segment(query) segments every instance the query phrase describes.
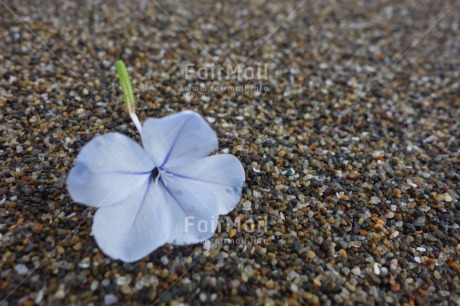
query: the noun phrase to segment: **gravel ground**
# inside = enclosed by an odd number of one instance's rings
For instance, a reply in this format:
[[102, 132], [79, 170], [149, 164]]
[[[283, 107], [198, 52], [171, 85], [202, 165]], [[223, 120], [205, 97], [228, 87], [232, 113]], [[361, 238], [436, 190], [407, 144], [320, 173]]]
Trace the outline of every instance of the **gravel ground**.
[[[453, 1], [232, 1], [219, 4], [212, 1], [186, 2], [156, 1], [0, 1], [0, 161], [0, 305], [144, 305], [161, 304], [320, 305], [342, 304], [455, 305], [460, 299], [460, 155], [459, 150], [460, 118], [460, 4]], [[90, 234], [95, 210], [72, 202], [66, 190], [65, 179], [81, 147], [97, 134], [118, 131], [139, 140], [137, 133], [124, 109], [114, 63], [118, 59], [125, 60], [137, 92], [140, 119], [165, 116], [189, 108], [204, 115], [219, 135], [219, 152], [232, 152], [243, 162], [247, 178], [241, 202], [228, 217], [248, 225], [240, 230], [225, 228], [232, 223], [223, 216], [223, 229], [215, 234], [215, 243], [176, 247], [166, 245], [137, 263], [127, 264], [105, 257]], [[249, 68], [261, 63], [276, 64], [265, 83], [270, 89], [257, 92], [184, 92], [185, 85], [238, 85], [238, 80], [186, 80], [181, 70], [188, 62], [200, 67], [207, 64], [244, 63]]]

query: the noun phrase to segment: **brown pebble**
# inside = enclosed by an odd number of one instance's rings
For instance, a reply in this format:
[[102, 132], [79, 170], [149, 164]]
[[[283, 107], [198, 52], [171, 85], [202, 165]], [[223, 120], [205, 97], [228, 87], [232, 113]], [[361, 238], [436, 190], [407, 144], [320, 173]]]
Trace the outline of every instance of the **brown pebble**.
[[77, 251], [80, 251], [82, 248], [82, 244], [83, 243], [79, 242], [73, 246], [73, 249]]
[[123, 294], [127, 294], [128, 295], [133, 293], [131, 288], [128, 284], [124, 284], [121, 288], [121, 290]]
[[270, 279], [270, 280], [266, 282], [266, 285], [267, 289], [273, 289], [274, 287], [274, 281]]
[[459, 263], [455, 262], [451, 262], [450, 264], [449, 262], [449, 266], [450, 268], [455, 270], [458, 271], [460, 270], [460, 266]]

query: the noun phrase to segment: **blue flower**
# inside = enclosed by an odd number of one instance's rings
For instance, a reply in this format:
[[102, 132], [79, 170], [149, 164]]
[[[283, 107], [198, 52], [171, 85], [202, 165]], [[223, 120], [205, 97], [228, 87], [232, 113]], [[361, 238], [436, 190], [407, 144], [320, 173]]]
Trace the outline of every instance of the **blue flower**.
[[191, 111], [185, 111], [159, 119], [148, 119], [142, 127], [138, 126], [144, 148], [128, 137], [118, 133], [113, 133], [97, 136], [84, 146], [78, 155], [76, 164], [69, 173], [67, 184], [70, 195], [75, 202], [98, 208], [94, 218], [93, 233], [97, 243], [103, 252], [112, 258], [130, 262], [136, 261], [147, 255], [165, 243], [183, 245], [209, 239], [215, 232], [219, 215], [226, 214], [233, 210], [240, 200], [242, 188], [245, 178], [244, 170], [239, 160], [234, 155], [224, 154], [208, 156], [218, 145], [217, 135], [199, 114]]

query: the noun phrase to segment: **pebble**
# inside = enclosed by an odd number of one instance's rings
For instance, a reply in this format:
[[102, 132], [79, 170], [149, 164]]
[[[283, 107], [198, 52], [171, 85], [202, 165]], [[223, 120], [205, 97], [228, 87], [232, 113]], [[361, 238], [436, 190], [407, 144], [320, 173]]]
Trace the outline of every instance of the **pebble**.
[[165, 255], [160, 258], [162, 259], [160, 259], [162, 264], [166, 266], [168, 265], [169, 261], [168, 257]]
[[267, 289], [271, 289], [270, 290], [274, 288], [274, 281], [272, 280], [270, 280], [266, 282], [266, 285]]
[[73, 248], [75, 251], [79, 251], [81, 250], [83, 246], [81, 242], [79, 242], [73, 246]]
[[212, 99], [208, 96], [204, 95], [201, 96], [201, 101], [206, 102], [210, 102], [211, 100]]
[[16, 272], [20, 275], [24, 275], [28, 273], [28, 268], [23, 264], [17, 264], [15, 267]]
[[123, 285], [121, 288], [121, 292], [126, 295], [127, 294], [131, 294], [133, 293], [131, 287], [127, 284]]
[[385, 215], [386, 218], [391, 219], [396, 215], [391, 211], [386, 214]]
[[99, 285], [99, 282], [96, 280], [94, 280], [91, 284], [91, 288], [90, 286], [91, 291], [96, 291], [94, 290], [98, 289]]
[[64, 290], [63, 289], [59, 289], [59, 291], [58, 289], [54, 295], [55, 299], [60, 300], [64, 299], [65, 295], [66, 295]]
[[370, 203], [372, 204], [376, 204], [380, 202], [380, 199], [377, 197], [371, 197]]
[[39, 304], [40, 304], [43, 299], [46, 288], [45, 287], [41, 289], [38, 292], [34, 301], [34, 303], [38, 305]]
[[243, 210], [247, 211], [251, 210], [251, 202], [247, 201], [243, 203]]
[[208, 296], [207, 294], [202, 292], [201, 294], [200, 292], [199, 298], [202, 303], [207, 302], [208, 300]]
[[361, 275], [361, 269], [358, 267], [354, 267], [351, 271], [352, 273], [358, 276]]
[[112, 294], [108, 294], [104, 296], [104, 304], [107, 306], [113, 305], [117, 304], [119, 300], [118, 299], [115, 295]]
[[380, 271], [381, 272], [378, 264], [376, 263], [374, 263], [374, 272], [376, 275], [380, 275]]

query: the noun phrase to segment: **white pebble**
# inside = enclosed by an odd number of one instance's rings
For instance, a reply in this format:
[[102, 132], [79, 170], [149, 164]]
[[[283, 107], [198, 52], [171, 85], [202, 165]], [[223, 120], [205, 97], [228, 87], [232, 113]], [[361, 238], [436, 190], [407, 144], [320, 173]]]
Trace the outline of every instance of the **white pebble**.
[[381, 270], [381, 272], [383, 276], [387, 275], [388, 271], [389, 270], [385, 267], [382, 267]]
[[90, 291], [95, 291], [98, 287], [99, 286], [99, 282], [96, 280], [94, 280], [91, 284], [90, 289], [92, 290]]
[[385, 154], [384, 151], [380, 150], [377, 150], [373, 152], [372, 155], [374, 158], [377, 158]]
[[293, 280], [297, 275], [297, 274], [293, 269], [288, 276], [288, 280]]
[[251, 202], [249, 201], [247, 201], [243, 203], [243, 210], [247, 211], [250, 210], [251, 210]]
[[44, 296], [44, 293], [46, 288], [45, 287], [38, 291], [35, 301], [35, 304], [40, 304]]
[[123, 286], [123, 285], [128, 283], [126, 277], [124, 276], [117, 276], [116, 279], [116, 284], [119, 286]]
[[380, 269], [377, 263], [374, 263], [374, 272], [376, 275], [380, 275]]
[[19, 264], [15, 266], [15, 269], [18, 274], [23, 275], [27, 273], [28, 272], [28, 268], [23, 264]]
[[199, 298], [201, 302], [205, 302], [207, 299], [207, 298], [206, 294], [202, 292], [201, 294], [200, 292]]
[[205, 102], [209, 102], [211, 100], [210, 97], [209, 97], [205, 95], [204, 94], [201, 98], [202, 101]]
[[59, 288], [54, 295], [55, 298], [59, 300], [63, 299], [65, 297], [65, 293], [63, 284], [62, 283], [59, 287]]
[[118, 298], [112, 294], [107, 294], [106, 296], [105, 294], [104, 301], [105, 305], [113, 305], [117, 303], [118, 303]]
[[372, 204], [376, 204], [380, 202], [380, 199], [377, 197], [373, 196], [372, 198], [371, 196], [370, 203]]
[[192, 94], [188, 93], [187, 93], [183, 96], [184, 100], [188, 103], [191, 102], [192, 98], [193, 98]]
[[351, 271], [352, 273], [358, 276], [361, 274], [361, 271], [359, 267], [354, 267]]
[[163, 256], [162, 256], [160, 260], [162, 263], [162, 264], [166, 266], [169, 262], [169, 261], [166, 255], [165, 255]]

